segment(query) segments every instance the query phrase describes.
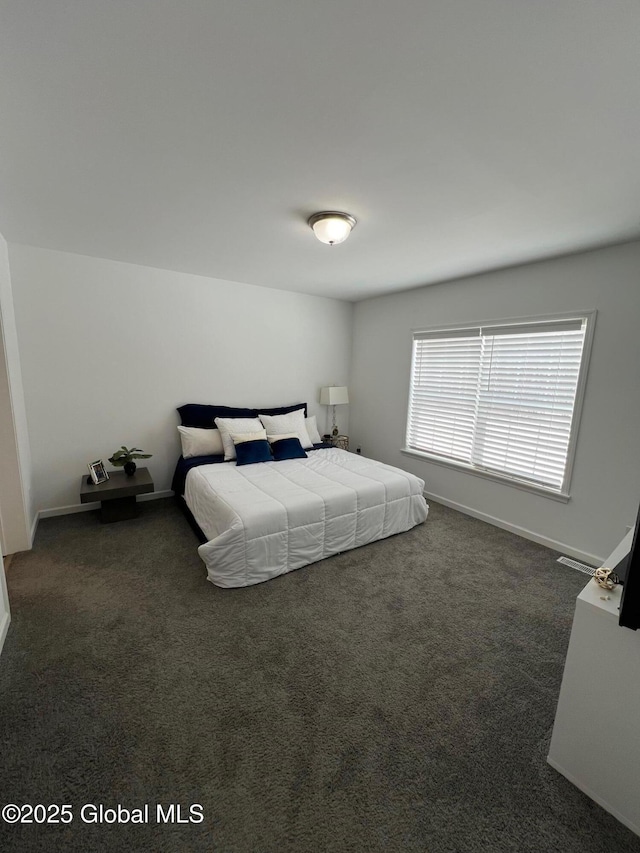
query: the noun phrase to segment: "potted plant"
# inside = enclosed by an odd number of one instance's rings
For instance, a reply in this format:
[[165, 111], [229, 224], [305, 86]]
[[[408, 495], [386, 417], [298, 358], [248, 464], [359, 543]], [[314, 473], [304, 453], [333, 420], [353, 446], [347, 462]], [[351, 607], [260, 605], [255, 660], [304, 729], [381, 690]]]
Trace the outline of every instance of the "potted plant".
[[110, 463], [116, 467], [124, 467], [125, 473], [129, 476], [133, 476], [137, 467], [133, 459], [144, 459], [151, 458], [152, 454], [145, 454], [140, 448], [128, 448], [123, 446], [118, 450], [109, 459]]

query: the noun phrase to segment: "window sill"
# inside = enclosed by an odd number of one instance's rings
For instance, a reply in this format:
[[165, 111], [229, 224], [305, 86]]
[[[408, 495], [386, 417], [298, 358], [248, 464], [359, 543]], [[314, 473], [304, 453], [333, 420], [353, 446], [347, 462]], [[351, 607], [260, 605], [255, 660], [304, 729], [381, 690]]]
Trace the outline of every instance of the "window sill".
[[570, 502], [570, 495], [566, 493], [553, 491], [549, 489], [512, 478], [508, 476], [478, 469], [461, 462], [457, 462], [411, 449], [401, 448], [400, 452], [404, 455], [473, 475], [535, 494], [560, 502], [566, 503]]

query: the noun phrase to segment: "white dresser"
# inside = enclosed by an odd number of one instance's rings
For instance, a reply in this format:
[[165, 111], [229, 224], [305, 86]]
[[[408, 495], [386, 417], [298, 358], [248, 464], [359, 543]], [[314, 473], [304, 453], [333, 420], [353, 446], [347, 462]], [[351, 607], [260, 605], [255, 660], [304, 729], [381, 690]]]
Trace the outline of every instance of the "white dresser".
[[[640, 632], [620, 627], [618, 623], [621, 586], [608, 593], [591, 580], [578, 596], [548, 758], [549, 764], [634, 832], [640, 835]], [[631, 532], [603, 565], [613, 567], [631, 547]]]

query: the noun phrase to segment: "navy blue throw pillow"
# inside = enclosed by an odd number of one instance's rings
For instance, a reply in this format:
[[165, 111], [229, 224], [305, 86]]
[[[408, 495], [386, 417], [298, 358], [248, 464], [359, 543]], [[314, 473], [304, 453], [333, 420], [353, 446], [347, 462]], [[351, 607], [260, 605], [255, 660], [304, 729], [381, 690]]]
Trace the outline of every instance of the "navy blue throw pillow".
[[307, 455], [301, 444], [299, 438], [295, 437], [279, 439], [272, 440], [271, 447], [275, 461], [280, 461], [288, 459], [303, 458], [307, 458]]
[[273, 461], [273, 457], [269, 443], [266, 439], [258, 439], [256, 440], [242, 442], [235, 445], [237, 461], [237, 466], [258, 463], [262, 462]]

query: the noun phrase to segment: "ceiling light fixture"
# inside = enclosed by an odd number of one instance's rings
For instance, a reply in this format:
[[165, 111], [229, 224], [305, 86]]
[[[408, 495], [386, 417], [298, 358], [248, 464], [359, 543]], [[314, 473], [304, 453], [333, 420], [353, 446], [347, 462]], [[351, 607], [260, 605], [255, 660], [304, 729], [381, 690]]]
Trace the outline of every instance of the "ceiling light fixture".
[[346, 240], [356, 223], [356, 219], [352, 216], [343, 212], [331, 211], [325, 211], [313, 214], [309, 219], [308, 222], [318, 240], [326, 244], [333, 245], [340, 243]]

